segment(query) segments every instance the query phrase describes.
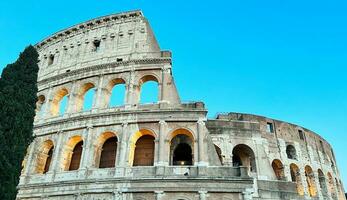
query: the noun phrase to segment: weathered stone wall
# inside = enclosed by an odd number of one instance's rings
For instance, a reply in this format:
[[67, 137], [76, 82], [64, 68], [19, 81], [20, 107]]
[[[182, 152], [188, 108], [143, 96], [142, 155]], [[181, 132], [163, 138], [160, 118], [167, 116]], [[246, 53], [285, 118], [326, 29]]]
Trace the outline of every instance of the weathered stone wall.
[[[233, 113], [210, 120], [206, 119], [207, 110], [202, 102], [181, 103], [172, 75], [171, 52], [161, 51], [148, 22], [140, 11], [133, 11], [98, 18], [76, 25], [52, 35], [35, 46], [40, 53], [37, 113], [34, 124], [34, 139], [23, 162], [23, 167], [17, 199], [63, 199], [166, 200], [198, 200], [257, 199], [321, 199], [325, 198], [344, 199], [341, 180], [335, 164], [335, 158], [329, 144], [319, 136], [301, 127], [259, 116]], [[143, 136], [150, 136], [153, 140], [153, 164], [149, 166], [134, 166], [137, 142]], [[104, 143], [109, 138], [116, 138], [115, 157], [110, 168], [99, 168]], [[157, 82], [158, 97], [156, 102], [149, 104], [140, 104], [142, 87], [148, 80]], [[175, 148], [181, 143], [187, 144], [191, 151], [191, 165], [175, 165], [174, 160]], [[110, 107], [112, 88], [119, 84], [125, 85], [124, 104]], [[82, 144], [77, 171], [70, 169], [77, 144]], [[85, 94], [93, 89], [95, 93], [91, 109], [84, 111]], [[290, 144], [296, 155], [292, 159], [287, 158], [286, 149]], [[63, 97], [67, 99], [67, 107], [64, 113], [59, 112]], [[297, 180], [292, 180], [290, 166], [296, 166], [294, 175]], [[326, 192], [322, 193], [318, 179], [322, 181]], [[304, 131], [305, 136], [302, 140], [298, 135], [298, 130]], [[271, 133], [267, 131], [268, 122], [273, 125]], [[311, 170], [307, 174], [311, 179], [306, 182], [305, 170]], [[316, 195], [310, 197], [309, 188]], [[148, 156], [147, 152], [141, 152], [142, 157]], [[273, 169], [273, 159], [277, 167]], [[184, 135], [184, 139], [176, 136]], [[333, 180], [332, 184], [327, 180]]]

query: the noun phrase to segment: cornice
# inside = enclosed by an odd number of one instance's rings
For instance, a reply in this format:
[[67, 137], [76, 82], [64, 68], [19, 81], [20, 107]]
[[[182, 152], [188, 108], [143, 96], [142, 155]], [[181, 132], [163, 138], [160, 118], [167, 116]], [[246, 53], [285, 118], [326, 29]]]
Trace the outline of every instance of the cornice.
[[113, 21], [116, 22], [123, 22], [124, 20], [131, 19], [139, 17], [143, 17], [143, 14], [141, 10], [135, 10], [133, 11], [123, 12], [121, 13], [108, 15], [100, 17], [81, 23], [74, 25], [70, 27], [57, 32], [37, 43], [35, 46], [37, 49], [41, 49], [43, 46], [50, 45], [50, 44], [55, 42], [55, 41], [78, 32], [83, 31], [90, 30], [94, 28], [95, 26], [99, 26]]

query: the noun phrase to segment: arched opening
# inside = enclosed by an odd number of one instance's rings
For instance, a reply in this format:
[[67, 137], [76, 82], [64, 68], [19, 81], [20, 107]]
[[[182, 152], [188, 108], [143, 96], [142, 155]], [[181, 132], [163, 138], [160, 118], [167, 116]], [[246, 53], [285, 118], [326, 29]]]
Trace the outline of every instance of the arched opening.
[[184, 129], [176, 129], [172, 134], [172, 138], [170, 142], [170, 164], [173, 165], [179, 165], [184, 166], [193, 165], [194, 161], [193, 146], [193, 137], [191, 133], [188, 130]]
[[118, 140], [116, 136], [112, 136], [107, 139], [106, 140], [103, 145], [101, 151], [99, 166], [99, 168], [111, 168], [115, 167], [116, 156], [117, 148], [117, 144]]
[[223, 162], [222, 151], [221, 150], [218, 146], [214, 144], [215, 149], [221, 164], [222, 166]]
[[54, 146], [52, 141], [50, 140], [46, 140], [48, 141], [43, 142], [42, 146], [41, 146], [37, 156], [36, 171], [38, 173], [43, 174], [49, 171], [53, 154], [53, 152]]
[[292, 182], [295, 182], [297, 186], [297, 191], [299, 195], [304, 195], [304, 190], [302, 182], [299, 168], [296, 164], [292, 163], [290, 166], [290, 171]]
[[75, 170], [79, 169], [80, 165], [83, 148], [83, 141], [81, 136], [75, 136], [71, 137], [65, 146], [63, 153], [62, 160], [62, 164], [63, 170], [68, 171]]
[[287, 145], [286, 150], [287, 158], [297, 160], [296, 150], [294, 146], [292, 145]]
[[284, 167], [281, 161], [277, 159], [275, 159], [274, 161], [273, 159], [272, 166], [272, 167], [274, 171], [275, 175], [278, 181], [279, 180], [285, 180]]
[[153, 166], [154, 162], [154, 142], [155, 138], [153, 136], [149, 135], [143, 135], [145, 136], [141, 136], [137, 141], [135, 145], [135, 152], [133, 166]]
[[82, 154], [83, 146], [83, 141], [79, 141], [81, 142], [77, 143], [72, 152], [71, 162], [69, 167], [69, 171], [75, 170], [79, 169], [80, 165], [81, 158]]
[[125, 81], [122, 79], [115, 79], [111, 81], [108, 86], [108, 90], [110, 94], [108, 94], [110, 97], [109, 107], [115, 107], [119, 106], [124, 105], [126, 93], [126, 88]]
[[83, 111], [91, 110], [94, 102], [95, 91], [95, 87], [93, 83], [85, 83], [80, 89], [76, 98], [76, 111], [81, 111], [83, 108]]
[[44, 95], [40, 95], [38, 98], [38, 100], [36, 104], [36, 118], [40, 118], [43, 117], [43, 114], [45, 110], [46, 104], [46, 99]]
[[139, 88], [140, 86], [140, 91], [139, 102], [140, 104], [151, 103], [157, 103], [159, 99], [159, 86], [157, 78], [151, 75], [149, 75], [140, 79]]
[[239, 144], [235, 146], [232, 152], [233, 154], [233, 165], [234, 167], [243, 166], [248, 168], [250, 172], [256, 172], [256, 166], [255, 155], [252, 149], [248, 146], [244, 144]]
[[334, 180], [330, 172], [327, 173], [327, 174], [329, 186], [328, 189], [329, 189], [329, 193], [330, 193], [332, 198], [334, 199], [338, 199], [337, 198], [336, 192], [334, 184]]
[[153, 166], [154, 164], [154, 150], [155, 145], [154, 141], [155, 139], [155, 135], [153, 132], [146, 129], [141, 129], [141, 130], [137, 132], [131, 137], [130, 142], [129, 161], [129, 165], [132, 166]]
[[54, 96], [52, 100], [51, 107], [51, 112], [52, 116], [63, 115], [65, 112], [67, 107], [68, 101], [68, 94], [69, 94], [67, 89], [65, 88], [61, 88], [63, 89], [58, 90]]
[[328, 192], [326, 183], [326, 179], [324, 175], [324, 174], [321, 169], [318, 169], [318, 175], [319, 183], [322, 194], [324, 198], [327, 198], [328, 196]]
[[317, 192], [315, 180], [313, 171], [311, 167], [307, 165], [306, 167], [305, 165], [305, 174], [306, 180], [308, 187], [308, 191], [311, 197], [313, 197], [317, 196]]

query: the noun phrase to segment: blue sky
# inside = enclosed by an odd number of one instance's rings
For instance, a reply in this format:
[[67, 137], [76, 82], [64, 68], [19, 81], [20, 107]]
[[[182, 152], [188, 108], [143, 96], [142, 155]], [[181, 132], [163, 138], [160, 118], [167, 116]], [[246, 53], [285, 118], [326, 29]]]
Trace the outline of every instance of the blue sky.
[[73, 1], [14, 0], [0, 2], [0, 70], [8, 63], [13, 62], [27, 44], [34, 44], [54, 32], [80, 22], [100, 16], [128, 10], [141, 9], [149, 20], [162, 49], [173, 50], [173, 72], [182, 100], [186, 101], [195, 100], [204, 101], [209, 111], [209, 117], [214, 117], [217, 112], [228, 112], [232, 111], [258, 114], [298, 124], [317, 132], [330, 142], [335, 150], [339, 168], [347, 186], [347, 160], [344, 155], [347, 150], [347, 28], [347, 1], [294, 0], [288, 1], [269, 0], [265, 1], [238, 0], [232, 1], [223, 0], [207, 1], [188, 0], [164, 1], [152, 1], [148, 0], [128, 1], [95, 0]]

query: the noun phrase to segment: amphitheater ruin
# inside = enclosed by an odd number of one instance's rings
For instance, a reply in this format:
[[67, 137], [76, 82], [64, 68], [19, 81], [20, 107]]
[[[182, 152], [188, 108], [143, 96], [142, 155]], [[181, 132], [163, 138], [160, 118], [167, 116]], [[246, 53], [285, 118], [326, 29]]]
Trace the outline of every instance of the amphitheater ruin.
[[[234, 113], [220, 114], [215, 119], [207, 119], [207, 111], [203, 102], [182, 103], [173, 79], [171, 52], [162, 51], [147, 20], [140, 11], [131, 11], [98, 18], [78, 24], [50, 36], [36, 45], [39, 55], [39, 65], [37, 113], [34, 124], [34, 139], [23, 162], [23, 168], [18, 189], [17, 199], [34, 200], [44, 199], [53, 200], [109, 200], [190, 200], [313, 199], [345, 200], [344, 191], [336, 161], [332, 148], [322, 137], [303, 127], [285, 122], [251, 114]], [[156, 85], [158, 94], [154, 103], [141, 103], [141, 97], [146, 90], [141, 90], [149, 83]], [[119, 104], [111, 103], [116, 88], [124, 88], [117, 95], [125, 100]], [[86, 96], [90, 91], [94, 92], [92, 104], [86, 108]]]

